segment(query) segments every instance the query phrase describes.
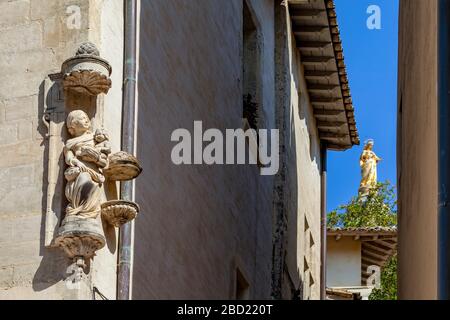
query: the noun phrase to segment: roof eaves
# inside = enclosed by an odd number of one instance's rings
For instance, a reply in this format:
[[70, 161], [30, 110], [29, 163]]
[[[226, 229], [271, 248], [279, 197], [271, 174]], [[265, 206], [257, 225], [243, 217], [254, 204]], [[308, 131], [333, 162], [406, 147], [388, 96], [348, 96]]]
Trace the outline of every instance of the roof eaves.
[[335, 7], [334, 0], [324, 0], [325, 2], [328, 18], [330, 31], [333, 44], [334, 51], [337, 68], [338, 68], [341, 91], [344, 102], [346, 112], [348, 128], [350, 133], [351, 140], [353, 145], [360, 145], [360, 140], [356, 124], [353, 104], [347, 74], [343, 51], [343, 47], [340, 35]]

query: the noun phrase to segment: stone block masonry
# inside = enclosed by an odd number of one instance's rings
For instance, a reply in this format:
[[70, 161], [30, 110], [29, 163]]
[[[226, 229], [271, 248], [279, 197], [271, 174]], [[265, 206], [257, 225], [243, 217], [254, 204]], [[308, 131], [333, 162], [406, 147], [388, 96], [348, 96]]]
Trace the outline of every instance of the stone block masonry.
[[[109, 6], [116, 1], [64, 0], [0, 0], [0, 177], [1, 183], [0, 192], [0, 299], [29, 298], [63, 299], [76, 296], [67, 291], [63, 279], [66, 275], [66, 263], [65, 258], [58, 249], [44, 248], [43, 241], [46, 201], [45, 193], [47, 172], [46, 163], [46, 129], [41, 120], [43, 115], [45, 99], [43, 95], [43, 84], [46, 77], [50, 74], [59, 72], [62, 62], [73, 55], [80, 43], [85, 41], [100, 42], [101, 6]], [[67, 21], [71, 13], [67, 9], [70, 5], [79, 8], [80, 28], [69, 28]], [[110, 279], [114, 288], [115, 279]], [[121, 65], [114, 66], [121, 70]]]

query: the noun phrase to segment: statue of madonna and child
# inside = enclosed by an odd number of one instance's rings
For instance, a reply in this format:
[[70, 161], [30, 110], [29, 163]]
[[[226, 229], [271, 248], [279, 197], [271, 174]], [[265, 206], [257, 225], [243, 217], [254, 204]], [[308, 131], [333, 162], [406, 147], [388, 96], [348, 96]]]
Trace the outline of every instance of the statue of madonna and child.
[[[102, 170], [108, 166], [111, 149], [108, 134], [101, 128], [92, 133], [91, 122], [88, 115], [83, 110], [76, 110], [69, 113], [66, 122], [67, 129], [71, 137], [67, 141], [64, 148], [64, 155], [65, 161], [68, 166], [64, 173], [66, 181], [65, 194], [69, 203], [66, 209], [65, 215], [56, 242], [64, 248], [70, 257], [75, 257], [79, 256], [88, 257], [94, 256], [96, 251], [105, 245], [105, 240], [100, 221], [97, 219], [101, 212], [101, 204], [103, 199], [102, 188], [105, 179]], [[74, 243], [82, 243], [82, 245], [74, 245]]]
[[[68, 201], [64, 218], [58, 231], [55, 243], [63, 248], [69, 257], [73, 258], [82, 257], [83, 261], [94, 256], [96, 251], [102, 248], [106, 241], [102, 226], [101, 219], [113, 226], [118, 227], [134, 219], [139, 211], [139, 206], [133, 202], [122, 200], [107, 200], [103, 188], [106, 179], [105, 175], [111, 181], [125, 181], [135, 179], [142, 170], [136, 158], [128, 153], [121, 151], [111, 155], [111, 147], [108, 134], [102, 129], [92, 130], [91, 122], [89, 117], [83, 110], [75, 110], [68, 114], [66, 122], [67, 130], [71, 137], [67, 141], [63, 150], [65, 162], [68, 166], [64, 173], [66, 181], [65, 194]], [[98, 219], [101, 214], [102, 218]]]
[[101, 186], [105, 182], [105, 178], [101, 170], [108, 166], [108, 157], [111, 152], [108, 134], [103, 129], [97, 129], [94, 134], [91, 130], [91, 122], [87, 114], [81, 110], [76, 110], [69, 113], [66, 123], [68, 131], [72, 137], [66, 143], [64, 149], [65, 162], [69, 166], [64, 173], [67, 182], [65, 190], [65, 194], [70, 204], [66, 207], [66, 217], [71, 216], [77, 216], [81, 218], [95, 218], [99, 215], [102, 196], [101, 195]]

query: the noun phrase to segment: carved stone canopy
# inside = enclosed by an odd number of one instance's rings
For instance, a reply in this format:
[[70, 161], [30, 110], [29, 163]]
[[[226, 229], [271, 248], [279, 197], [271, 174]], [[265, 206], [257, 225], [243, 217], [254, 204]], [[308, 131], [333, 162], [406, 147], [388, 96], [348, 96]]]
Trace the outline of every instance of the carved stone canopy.
[[107, 61], [99, 57], [99, 52], [95, 45], [91, 43], [83, 43], [78, 49], [75, 56], [65, 61], [62, 66], [63, 82], [63, 86], [65, 90], [73, 91], [77, 93], [95, 96], [101, 93], [107, 94], [112, 85], [110, 77], [112, 72], [112, 67]]

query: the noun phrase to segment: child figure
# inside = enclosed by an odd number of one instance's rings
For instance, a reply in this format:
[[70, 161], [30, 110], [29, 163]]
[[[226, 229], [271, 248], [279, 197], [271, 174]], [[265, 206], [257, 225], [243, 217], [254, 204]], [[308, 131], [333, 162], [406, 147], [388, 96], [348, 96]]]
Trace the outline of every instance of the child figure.
[[108, 163], [108, 156], [111, 152], [111, 147], [109, 139], [109, 135], [107, 133], [104, 129], [97, 129], [94, 134], [95, 146], [96, 149], [99, 153], [99, 157], [97, 163], [99, 167], [103, 168], [107, 167]]

